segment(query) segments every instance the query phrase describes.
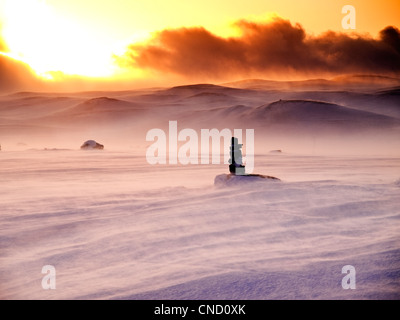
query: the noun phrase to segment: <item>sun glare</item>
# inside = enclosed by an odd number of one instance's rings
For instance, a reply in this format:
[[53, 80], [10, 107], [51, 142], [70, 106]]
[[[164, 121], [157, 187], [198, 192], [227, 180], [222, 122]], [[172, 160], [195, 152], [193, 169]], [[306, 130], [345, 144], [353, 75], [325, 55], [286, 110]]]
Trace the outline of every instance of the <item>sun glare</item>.
[[2, 32], [10, 52], [21, 60], [29, 64], [37, 74], [47, 79], [51, 78], [51, 72], [60, 72], [71, 75], [77, 75], [93, 77], [104, 77], [111, 76], [115, 71], [115, 66], [112, 59], [112, 48], [99, 39], [99, 35], [90, 32], [77, 22], [65, 19], [42, 0], [7, 0], [5, 7], [5, 20]]

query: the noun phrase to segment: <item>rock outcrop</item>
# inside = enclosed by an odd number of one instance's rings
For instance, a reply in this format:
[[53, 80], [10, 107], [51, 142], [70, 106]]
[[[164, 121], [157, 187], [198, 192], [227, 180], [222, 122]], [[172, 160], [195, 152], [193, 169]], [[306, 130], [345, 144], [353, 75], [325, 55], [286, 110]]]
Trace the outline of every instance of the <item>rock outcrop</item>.
[[80, 148], [85, 150], [100, 149], [100, 150], [104, 149], [104, 145], [100, 144], [97, 142], [93, 140], [87, 140], [89, 141], [85, 141]]

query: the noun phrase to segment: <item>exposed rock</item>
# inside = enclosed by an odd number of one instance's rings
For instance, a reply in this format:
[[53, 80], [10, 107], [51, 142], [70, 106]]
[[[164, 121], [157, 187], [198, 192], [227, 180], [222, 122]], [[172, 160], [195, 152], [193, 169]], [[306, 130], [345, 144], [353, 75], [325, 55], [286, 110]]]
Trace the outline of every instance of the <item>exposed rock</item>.
[[104, 145], [100, 144], [93, 140], [89, 140], [85, 142], [84, 142], [82, 146], [81, 145], [81, 149], [87, 150], [96, 149], [104, 149]]
[[236, 186], [241, 185], [245, 183], [249, 183], [256, 182], [271, 180], [272, 181], [280, 181], [280, 179], [272, 176], [257, 174], [247, 174], [243, 175], [227, 174], [220, 174], [215, 177], [214, 181], [214, 185], [217, 186]]

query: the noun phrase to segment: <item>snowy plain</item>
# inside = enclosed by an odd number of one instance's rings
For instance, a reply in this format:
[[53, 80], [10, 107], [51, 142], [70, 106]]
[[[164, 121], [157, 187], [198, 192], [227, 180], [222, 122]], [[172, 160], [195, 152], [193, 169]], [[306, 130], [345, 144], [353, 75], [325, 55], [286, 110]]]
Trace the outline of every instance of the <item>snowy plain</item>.
[[[0, 267], [2, 299], [279, 299], [400, 299], [400, 181], [400, 164], [397, 158], [326, 157], [289, 154], [273, 154], [257, 157], [256, 171], [276, 175], [281, 181], [266, 180], [242, 186], [216, 187], [213, 183], [214, 176], [227, 170], [224, 165], [182, 166], [150, 166], [140, 157], [126, 152], [65, 150], [54, 151], [33, 150], [2, 153], [2, 185], [0, 201], [1, 248]], [[356, 270], [356, 290], [344, 290], [341, 285], [343, 265], [353, 265]], [[56, 269], [56, 290], [42, 290], [43, 265], [53, 265]]]
[[[40, 93], [24, 92], [0, 96], [0, 285], [0, 299], [400, 299], [400, 80], [373, 78], [355, 78], [344, 83], [313, 81], [291, 83], [252, 81], [235, 83], [224, 86], [198, 85], [124, 92]], [[215, 176], [229, 172], [226, 164], [152, 165], [146, 161], [146, 131], [152, 128], [166, 128], [169, 120], [177, 120], [179, 128], [255, 128], [254, 173], [270, 175], [280, 179], [233, 185], [214, 185]], [[342, 289], [342, 268], [351, 264], [356, 270], [356, 289]], [[42, 268], [46, 265], [54, 266], [56, 273], [56, 289], [44, 290]], [[106, 146], [104, 150], [79, 150], [79, 146], [87, 139], [95, 139]]]

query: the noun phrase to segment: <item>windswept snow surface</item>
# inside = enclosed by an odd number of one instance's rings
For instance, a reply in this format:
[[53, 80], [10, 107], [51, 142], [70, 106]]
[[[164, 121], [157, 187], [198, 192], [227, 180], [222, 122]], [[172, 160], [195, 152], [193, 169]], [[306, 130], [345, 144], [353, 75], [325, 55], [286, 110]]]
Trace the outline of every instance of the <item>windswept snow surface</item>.
[[[65, 92], [18, 92], [0, 95], [0, 299], [400, 299], [400, 79], [369, 75], [358, 75], [327, 80], [282, 81], [248, 80], [223, 85], [199, 84], [120, 91]], [[243, 129], [243, 154], [248, 169], [254, 152], [254, 173], [276, 177], [280, 180], [246, 178], [246, 183], [214, 183], [215, 177], [229, 173], [227, 165], [150, 165], [146, 160], [146, 153], [154, 142], [145, 138], [152, 129], [163, 129], [170, 152], [171, 122], [177, 125], [177, 134], [186, 128], [195, 130], [200, 147], [201, 129]], [[342, 268], [347, 265], [354, 266], [356, 289], [342, 289]], [[42, 274], [42, 266], [54, 266], [56, 289], [43, 290], [42, 283], [51, 274]], [[105, 146], [104, 150], [79, 150], [82, 142], [92, 138]], [[254, 150], [247, 136], [247, 129], [254, 129]], [[224, 152], [213, 143], [210, 152]], [[186, 142], [179, 140], [179, 149]]]
[[[254, 172], [279, 177], [281, 181], [267, 180], [235, 186], [214, 186], [214, 177], [229, 170], [226, 165], [151, 165], [147, 163], [144, 154], [121, 150], [86, 151], [54, 150], [1, 151], [0, 228], [0, 299], [400, 299], [400, 163], [398, 157], [321, 156], [285, 153], [256, 156]], [[56, 290], [43, 290], [41, 268], [51, 264], [56, 270]], [[342, 268], [351, 264], [356, 270], [356, 289], [342, 289]]]

